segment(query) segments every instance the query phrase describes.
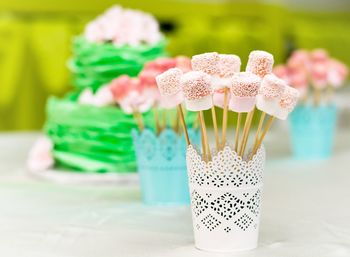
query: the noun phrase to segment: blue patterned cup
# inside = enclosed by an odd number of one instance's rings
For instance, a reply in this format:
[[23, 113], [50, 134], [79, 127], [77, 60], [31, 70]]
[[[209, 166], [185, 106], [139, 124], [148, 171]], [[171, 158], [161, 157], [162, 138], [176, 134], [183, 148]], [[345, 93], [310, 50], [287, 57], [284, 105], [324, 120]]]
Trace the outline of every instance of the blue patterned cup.
[[[173, 129], [166, 129], [157, 136], [151, 129], [146, 129], [141, 132], [134, 130], [133, 135], [135, 149], [139, 175], [140, 176], [141, 190], [144, 203], [151, 205], [182, 205], [189, 204], [190, 202], [186, 164], [186, 142], [184, 136], [179, 136]], [[199, 134], [190, 129], [188, 132], [191, 140], [195, 144], [199, 142]]]
[[309, 105], [300, 105], [302, 106], [297, 106], [290, 116], [291, 140], [292, 148], [294, 156], [299, 159], [323, 159], [331, 156], [336, 126], [337, 116], [337, 110], [335, 105], [324, 105], [316, 107]]

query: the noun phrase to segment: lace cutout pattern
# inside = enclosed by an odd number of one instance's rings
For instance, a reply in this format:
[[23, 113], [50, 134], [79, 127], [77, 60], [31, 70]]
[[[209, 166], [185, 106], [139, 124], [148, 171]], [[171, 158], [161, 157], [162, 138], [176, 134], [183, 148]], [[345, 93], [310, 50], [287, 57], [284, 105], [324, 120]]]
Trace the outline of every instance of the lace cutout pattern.
[[202, 232], [210, 233], [214, 232], [227, 234], [256, 232], [258, 228], [260, 211], [263, 173], [265, 160], [265, 149], [261, 147], [251, 161], [247, 162], [243, 160], [228, 146], [223, 150], [213, 157], [212, 161], [205, 163], [194, 147], [189, 146], [187, 150], [187, 165], [190, 184], [191, 200], [194, 228], [197, 233]]

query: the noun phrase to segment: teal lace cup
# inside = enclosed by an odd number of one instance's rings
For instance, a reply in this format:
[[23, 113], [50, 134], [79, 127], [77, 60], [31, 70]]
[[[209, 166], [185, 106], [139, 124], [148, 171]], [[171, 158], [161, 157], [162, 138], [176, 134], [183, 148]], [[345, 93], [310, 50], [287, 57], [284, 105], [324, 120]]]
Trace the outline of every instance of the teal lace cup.
[[[187, 172], [186, 165], [186, 150], [187, 148], [185, 139], [183, 135], [178, 135], [173, 129], [166, 129], [157, 136], [151, 129], [146, 129], [141, 132], [133, 130], [133, 137], [141, 189], [142, 197], [144, 203], [150, 205], [186, 205], [190, 203]], [[200, 136], [197, 132], [189, 129], [189, 136], [193, 144], [198, 144]]]
[[310, 160], [313, 159], [324, 159], [329, 157], [332, 152], [337, 119], [337, 108], [333, 105], [325, 105], [316, 107], [314, 106], [304, 105], [306, 106], [297, 106], [290, 116], [291, 144], [294, 157], [298, 159]]

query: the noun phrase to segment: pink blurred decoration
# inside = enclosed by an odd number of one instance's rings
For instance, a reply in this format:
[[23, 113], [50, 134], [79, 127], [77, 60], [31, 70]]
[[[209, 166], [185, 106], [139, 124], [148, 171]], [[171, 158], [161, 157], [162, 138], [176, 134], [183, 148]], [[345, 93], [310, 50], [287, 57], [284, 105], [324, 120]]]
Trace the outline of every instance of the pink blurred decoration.
[[123, 8], [119, 6], [114, 6], [107, 10], [86, 26], [84, 34], [86, 39], [90, 42], [100, 43], [103, 42], [112, 41], [115, 45], [120, 46], [124, 45], [137, 46], [145, 43], [148, 44], [154, 44], [160, 41], [163, 37], [159, 29], [158, 21], [150, 14], [135, 10]]
[[134, 113], [136, 111], [142, 113], [146, 112], [152, 108], [154, 104], [154, 99], [151, 98], [147, 96], [144, 92], [144, 91], [139, 92], [141, 91], [132, 90], [134, 91], [129, 91], [128, 95], [122, 99], [119, 103], [119, 104], [121, 108], [125, 113], [130, 114]]
[[52, 152], [53, 148], [53, 144], [49, 137], [43, 136], [37, 140], [31, 149], [27, 160], [27, 167], [32, 171], [44, 171], [50, 168], [54, 165], [54, 160]]
[[298, 89], [302, 96], [306, 95], [309, 86], [312, 86], [317, 89], [323, 89], [328, 86], [339, 87], [343, 85], [348, 74], [348, 69], [346, 65], [338, 60], [334, 59], [331, 59], [328, 53], [325, 49], [316, 49], [311, 51], [299, 50], [294, 51], [288, 60], [286, 65], [279, 65], [274, 68], [274, 74], [282, 79], [295, 88]]
[[324, 49], [315, 49], [311, 51], [310, 56], [312, 61], [315, 62], [324, 62], [328, 61], [329, 57], [328, 52]]
[[116, 102], [118, 103], [129, 94], [130, 91], [137, 91], [141, 90], [140, 84], [139, 84], [137, 79], [133, 79], [126, 75], [123, 75], [112, 81], [109, 85], [109, 87], [111, 91]]
[[329, 62], [329, 68], [327, 76], [328, 78], [329, 84], [334, 87], [339, 87], [343, 85], [348, 75], [348, 73], [349, 71], [347, 66], [339, 61], [334, 59], [331, 59]]
[[323, 89], [326, 87], [327, 87], [328, 82], [327, 78], [328, 68], [328, 61], [326, 60], [322, 60], [324, 61], [318, 61], [313, 63], [311, 70], [310, 79], [313, 86], [318, 89]]
[[288, 83], [289, 79], [289, 71], [286, 65], [278, 65], [273, 69], [273, 73], [278, 77], [281, 79], [282, 79]]
[[303, 69], [308, 70], [310, 66], [310, 54], [305, 50], [301, 49], [293, 52], [290, 58], [288, 59], [287, 64], [288, 68], [295, 69]]

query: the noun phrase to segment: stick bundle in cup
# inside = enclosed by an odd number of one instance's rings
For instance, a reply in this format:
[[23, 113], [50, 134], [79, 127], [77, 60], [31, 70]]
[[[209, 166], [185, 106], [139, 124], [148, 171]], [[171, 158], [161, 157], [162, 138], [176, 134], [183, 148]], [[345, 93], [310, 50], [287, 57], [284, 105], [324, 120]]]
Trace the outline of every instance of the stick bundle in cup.
[[[211, 151], [203, 111], [211, 109], [217, 152], [228, 146], [227, 142], [232, 142], [236, 153], [244, 159], [249, 160], [255, 155], [272, 124], [275, 117], [279, 119], [285, 119], [295, 106], [299, 95], [297, 90], [290, 87], [283, 81], [272, 75], [273, 55], [263, 51], [251, 51], [245, 73], [240, 71], [241, 62], [238, 56], [219, 54], [215, 52], [202, 54], [193, 56], [191, 62], [193, 70], [183, 74], [179, 69], [171, 69], [157, 77], [158, 85], [163, 96], [168, 98], [169, 103], [177, 104], [181, 108], [179, 95], [183, 94], [186, 110], [198, 112], [199, 120], [202, 136], [202, 149], [204, 161], [211, 161]], [[226, 140], [228, 110], [237, 113], [237, 120], [234, 139]], [[256, 108], [262, 112], [254, 141], [249, 148], [249, 136], [253, 117]], [[219, 132], [214, 105], [224, 109], [221, 140], [219, 136]], [[242, 113], [247, 113], [242, 133], [240, 134], [242, 117]], [[250, 150], [250, 154], [246, 154], [246, 149]], [[268, 121], [264, 121], [268, 115]], [[180, 119], [182, 113], [179, 111]]]

